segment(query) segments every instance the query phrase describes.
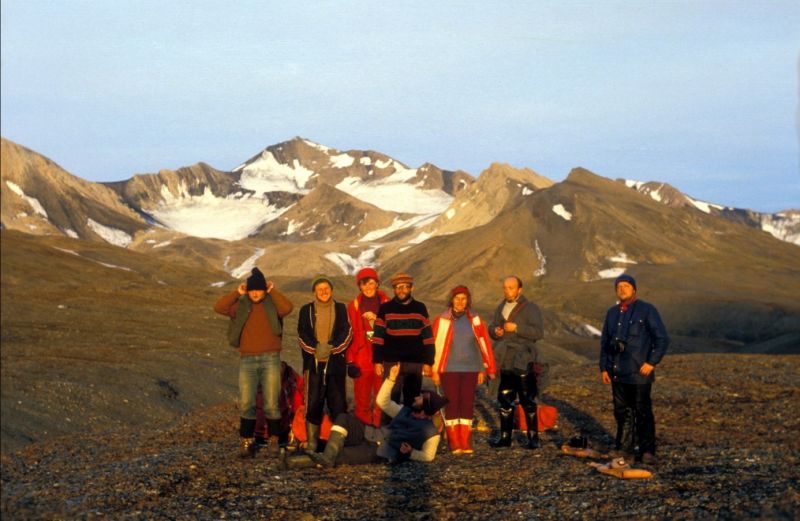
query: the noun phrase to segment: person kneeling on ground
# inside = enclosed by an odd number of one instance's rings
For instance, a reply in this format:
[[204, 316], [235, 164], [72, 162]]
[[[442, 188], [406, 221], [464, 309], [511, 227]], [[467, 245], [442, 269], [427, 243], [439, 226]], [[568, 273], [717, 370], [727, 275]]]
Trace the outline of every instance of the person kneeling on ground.
[[[391, 390], [400, 371], [400, 363], [391, 366], [388, 378], [384, 381], [378, 394], [377, 401], [382, 411], [392, 418], [383, 442], [377, 446], [368, 443], [370, 426], [366, 426], [352, 413], [345, 413], [338, 415], [331, 430], [324, 452], [292, 457], [285, 466], [289, 468], [308, 467], [312, 462], [322, 467], [330, 468], [339, 463], [353, 464], [386, 461], [390, 463], [399, 463], [409, 460], [430, 462], [435, 458], [441, 435], [431, 418], [448, 403], [447, 399], [432, 391], [423, 391], [414, 400], [411, 406], [404, 406], [391, 400]], [[342, 451], [345, 446], [348, 450]]]

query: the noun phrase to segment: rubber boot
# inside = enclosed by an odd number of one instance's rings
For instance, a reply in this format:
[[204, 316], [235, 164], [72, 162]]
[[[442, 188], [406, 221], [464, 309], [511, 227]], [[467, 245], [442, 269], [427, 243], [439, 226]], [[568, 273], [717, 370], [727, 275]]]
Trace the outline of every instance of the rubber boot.
[[500, 431], [499, 436], [489, 440], [489, 445], [495, 448], [510, 447], [511, 443], [511, 436], [513, 428], [514, 418], [514, 408], [504, 409], [501, 408], [499, 413], [500, 419]]
[[309, 455], [314, 462], [326, 468], [331, 468], [335, 466], [337, 458], [343, 447], [346, 435], [346, 430], [344, 433], [337, 429], [331, 431], [325, 449], [323, 453], [310, 453]]
[[527, 432], [527, 437], [522, 444], [523, 448], [532, 450], [540, 448], [540, 444], [538, 434], [538, 420], [536, 407], [531, 411], [525, 411], [526, 420], [528, 429]]
[[472, 431], [471, 420], [470, 423], [463, 423], [458, 426], [461, 442], [462, 449], [464, 454], [470, 454], [474, 453], [474, 448], [473, 448], [471, 439], [472, 437]]
[[289, 455], [287, 451], [284, 450], [280, 467], [285, 470], [294, 470], [314, 467], [316, 464], [308, 454], [301, 454]]
[[463, 451], [461, 442], [460, 429], [460, 425], [457, 424], [455, 425], [446, 426], [446, 435], [451, 454], [456, 455], [460, 455]]
[[307, 422], [306, 425], [307, 435], [307, 439], [306, 452], [313, 453], [317, 451], [317, 448], [319, 436], [320, 426], [309, 422]]

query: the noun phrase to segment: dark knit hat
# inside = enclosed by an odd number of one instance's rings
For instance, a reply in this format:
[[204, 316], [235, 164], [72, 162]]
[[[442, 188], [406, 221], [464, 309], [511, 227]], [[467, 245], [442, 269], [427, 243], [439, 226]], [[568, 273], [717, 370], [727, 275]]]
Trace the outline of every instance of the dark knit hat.
[[248, 277], [246, 285], [247, 291], [257, 290], [261, 290], [266, 291], [267, 287], [266, 280], [262, 272], [256, 267], [252, 268], [252, 273], [250, 277]]
[[627, 274], [622, 274], [615, 279], [615, 283], [614, 287], [616, 288], [619, 283], [622, 282], [628, 282], [636, 291], [636, 283], [635, 279], [631, 276]]
[[325, 275], [318, 275], [312, 282], [311, 287], [311, 291], [313, 292], [318, 284], [323, 282], [327, 282], [331, 288], [332, 289], [333, 288], [333, 284], [330, 279], [330, 278]]
[[367, 267], [360, 270], [356, 275], [356, 284], [359, 285], [362, 280], [368, 279], [372, 279], [379, 283], [380, 281], [376, 270], [370, 267]]
[[423, 410], [427, 416], [432, 416], [447, 404], [449, 403], [449, 399], [440, 395], [433, 391], [423, 391]]
[[450, 293], [448, 302], [448, 306], [452, 307], [452, 302], [456, 295], [461, 294], [465, 294], [467, 297], [467, 308], [471, 307], [471, 294], [469, 288], [463, 285], [459, 285], [450, 290]]
[[391, 279], [391, 283], [392, 287], [396, 286], [399, 284], [406, 284], [413, 285], [413, 277], [403, 272], [399, 272], [393, 275]]

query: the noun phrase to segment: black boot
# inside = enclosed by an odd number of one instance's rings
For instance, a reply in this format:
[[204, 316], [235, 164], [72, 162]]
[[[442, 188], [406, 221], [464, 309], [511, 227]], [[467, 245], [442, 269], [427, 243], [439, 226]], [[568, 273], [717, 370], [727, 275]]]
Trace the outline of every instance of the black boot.
[[513, 428], [514, 416], [514, 408], [506, 409], [501, 408], [499, 413], [500, 419], [500, 430], [499, 435], [489, 440], [489, 445], [494, 448], [507, 447], [511, 446], [511, 436]]
[[540, 447], [538, 432], [538, 424], [537, 411], [535, 408], [531, 411], [525, 411], [528, 430], [526, 439], [522, 443], [523, 448], [532, 450]]
[[309, 422], [306, 423], [307, 435], [307, 439], [306, 452], [313, 453], [317, 451], [317, 446], [319, 434], [320, 426]]
[[251, 458], [255, 457], [256, 451], [256, 446], [253, 438], [255, 429], [256, 419], [240, 418], [240, 447], [239, 458]]
[[309, 455], [314, 462], [324, 467], [331, 468], [335, 466], [337, 458], [343, 447], [346, 436], [346, 430], [343, 434], [340, 430], [331, 430], [325, 449], [323, 453], [309, 453]]

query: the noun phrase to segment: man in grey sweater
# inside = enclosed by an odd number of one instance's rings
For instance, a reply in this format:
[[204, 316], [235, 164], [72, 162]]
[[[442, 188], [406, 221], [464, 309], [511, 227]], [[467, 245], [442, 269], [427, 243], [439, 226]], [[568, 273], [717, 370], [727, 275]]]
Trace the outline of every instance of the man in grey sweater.
[[544, 337], [542, 313], [538, 306], [525, 298], [522, 294], [522, 282], [517, 276], [509, 276], [503, 280], [504, 299], [497, 307], [492, 321], [489, 326], [489, 334], [497, 342], [494, 348], [495, 358], [500, 370], [500, 380], [498, 394], [500, 425], [499, 435], [489, 440], [490, 445], [494, 447], [508, 447], [511, 443], [511, 435], [514, 423], [514, 403], [517, 399], [525, 412], [528, 429], [524, 448], [533, 449], [539, 448], [536, 401], [538, 390], [537, 378], [542, 365], [535, 343]]

